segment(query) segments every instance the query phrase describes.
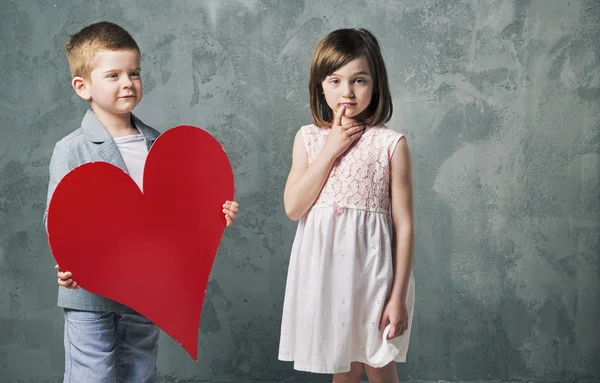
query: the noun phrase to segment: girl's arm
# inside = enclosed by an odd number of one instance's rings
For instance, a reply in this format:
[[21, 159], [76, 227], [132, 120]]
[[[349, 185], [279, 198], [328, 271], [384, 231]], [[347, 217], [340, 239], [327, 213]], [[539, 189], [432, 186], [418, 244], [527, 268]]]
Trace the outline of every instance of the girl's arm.
[[296, 135], [294, 142], [292, 160], [292, 166], [286, 184], [284, 194], [284, 204], [286, 213], [290, 219], [295, 221], [304, 215], [309, 208], [313, 205], [319, 194], [327, 178], [335, 160], [332, 156], [321, 155], [321, 152], [317, 156], [311, 166], [308, 165], [308, 155], [305, 148], [301, 130]]
[[290, 219], [297, 220], [307, 212], [317, 199], [327, 179], [335, 160], [348, 149], [351, 144], [362, 135], [363, 129], [361, 123], [356, 121], [343, 125], [341, 123], [345, 108], [341, 107], [339, 112], [322, 148], [311, 165], [308, 165], [308, 157], [301, 131], [297, 133], [294, 142], [292, 160], [292, 166], [286, 184], [284, 194], [284, 204], [286, 213]]
[[390, 300], [395, 300], [401, 302], [406, 302], [409, 281], [411, 273], [414, 256], [413, 199], [412, 177], [410, 153], [406, 139], [401, 138], [397, 145], [391, 160], [390, 179], [392, 217], [394, 229], [394, 242], [393, 244], [395, 253], [394, 266], [394, 280], [390, 296]]

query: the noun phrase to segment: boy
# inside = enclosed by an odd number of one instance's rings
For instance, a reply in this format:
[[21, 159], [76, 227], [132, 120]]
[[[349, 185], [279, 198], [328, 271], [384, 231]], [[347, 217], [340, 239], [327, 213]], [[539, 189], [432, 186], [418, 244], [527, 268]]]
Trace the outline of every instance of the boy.
[[[65, 174], [74, 168], [87, 162], [100, 161], [108, 162], [126, 171], [140, 187], [145, 160], [149, 149], [160, 133], [146, 125], [131, 113], [142, 99], [142, 85], [140, 75], [140, 49], [130, 34], [118, 25], [107, 22], [99, 22], [86, 27], [71, 37], [65, 46], [72, 75], [72, 85], [76, 93], [90, 104], [80, 127], [57, 143], [51, 158], [48, 203], [57, 184]], [[59, 288], [58, 306], [64, 308], [65, 382], [157, 382], [156, 358], [159, 329], [150, 321], [138, 313], [123, 305], [79, 288], [70, 272], [61, 270], [56, 264]], [[223, 208], [228, 227], [236, 217], [238, 202], [225, 201]], [[48, 217], [45, 211], [44, 224]]]

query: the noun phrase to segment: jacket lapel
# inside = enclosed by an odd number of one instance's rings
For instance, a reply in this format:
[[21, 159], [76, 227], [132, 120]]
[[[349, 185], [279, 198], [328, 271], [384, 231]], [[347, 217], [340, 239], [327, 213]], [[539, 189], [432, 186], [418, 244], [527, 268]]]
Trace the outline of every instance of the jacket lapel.
[[144, 138], [148, 149], [149, 150], [159, 135], [156, 131], [145, 124], [139, 119], [135, 115], [131, 114], [132, 123], [141, 134]]
[[[98, 145], [98, 150], [101, 157], [105, 162], [115, 165], [128, 174], [126, 165], [117, 146], [108, 132], [90, 108], [83, 119], [81, 127], [91, 141]], [[135, 116], [131, 114], [132, 123], [143, 136], [145, 140], [148, 150], [157, 138], [158, 134]]]
[[114, 165], [118, 167], [125, 172], [129, 174], [126, 166], [124, 161], [118, 148], [114, 142], [112, 138], [100, 144], [99, 149], [100, 154], [104, 161]]

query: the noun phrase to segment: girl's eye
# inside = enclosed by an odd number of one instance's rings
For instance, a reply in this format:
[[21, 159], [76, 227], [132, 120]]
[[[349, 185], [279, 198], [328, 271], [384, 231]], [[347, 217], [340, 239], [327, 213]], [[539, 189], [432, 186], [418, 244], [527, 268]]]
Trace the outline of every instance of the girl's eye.
[[366, 83], [366, 80], [362, 78], [359, 78], [354, 81], [359, 84], [363, 84]]
[[339, 82], [339, 80], [337, 79], [331, 79], [330, 82], [332, 84], [338, 84]]
[[132, 72], [130, 75], [134, 77], [138, 77], [140, 76], [140, 72]]

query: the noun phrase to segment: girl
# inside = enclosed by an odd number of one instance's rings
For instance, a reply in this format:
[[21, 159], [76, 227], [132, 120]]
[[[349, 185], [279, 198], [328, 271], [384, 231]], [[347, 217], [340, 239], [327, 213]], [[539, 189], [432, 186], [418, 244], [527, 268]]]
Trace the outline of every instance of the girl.
[[404, 136], [384, 126], [392, 114], [392, 105], [385, 65], [376, 39], [368, 30], [342, 29], [331, 33], [321, 40], [313, 56], [309, 83], [311, 112], [314, 124], [302, 127], [295, 137], [292, 164], [284, 192], [284, 203], [287, 215], [299, 222], [290, 260], [283, 312], [279, 356], [279, 360], [294, 361], [294, 369], [319, 373], [334, 373], [333, 382], [359, 382], [364, 368], [371, 382], [398, 382], [395, 362], [405, 362], [410, 336], [414, 298], [414, 283], [412, 272], [414, 234], [410, 153]]

